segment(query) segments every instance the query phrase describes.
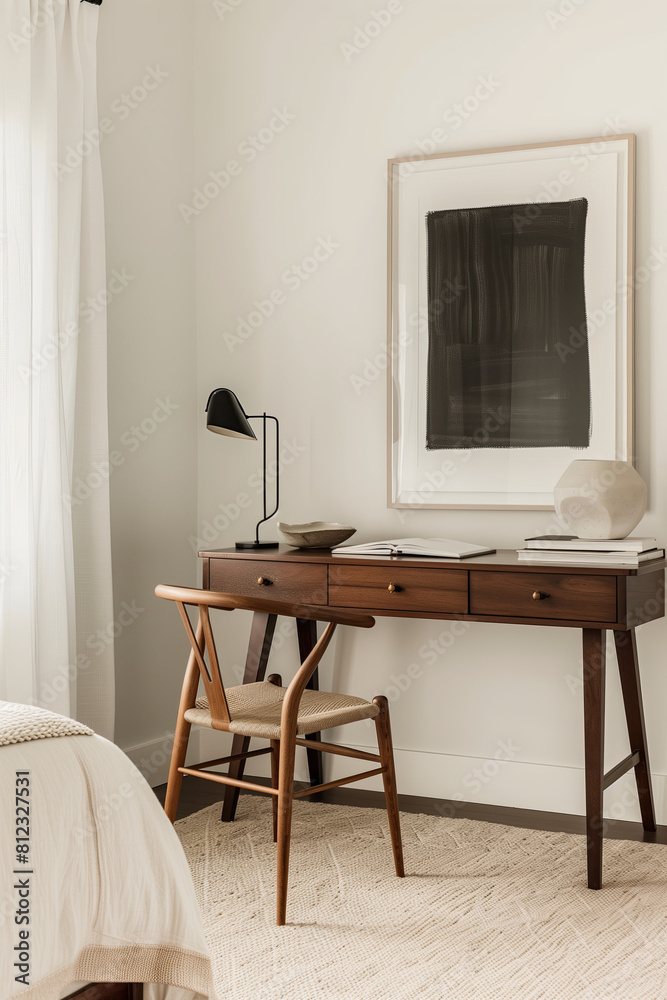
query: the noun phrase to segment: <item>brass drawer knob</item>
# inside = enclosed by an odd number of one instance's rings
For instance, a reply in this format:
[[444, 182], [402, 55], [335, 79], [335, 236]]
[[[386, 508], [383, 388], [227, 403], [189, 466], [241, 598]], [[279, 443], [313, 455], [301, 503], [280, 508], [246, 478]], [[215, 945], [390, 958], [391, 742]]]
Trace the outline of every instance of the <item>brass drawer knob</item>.
[[404, 589], [399, 585], [397, 585], [392, 582], [390, 582], [387, 589], [391, 593], [398, 592], [400, 592]]
[[259, 576], [257, 580], [257, 584], [260, 585], [268, 586], [272, 584], [271, 580], [262, 576]]
[[538, 591], [534, 591], [532, 595], [533, 600], [539, 601], [548, 598], [550, 595], [546, 593]]

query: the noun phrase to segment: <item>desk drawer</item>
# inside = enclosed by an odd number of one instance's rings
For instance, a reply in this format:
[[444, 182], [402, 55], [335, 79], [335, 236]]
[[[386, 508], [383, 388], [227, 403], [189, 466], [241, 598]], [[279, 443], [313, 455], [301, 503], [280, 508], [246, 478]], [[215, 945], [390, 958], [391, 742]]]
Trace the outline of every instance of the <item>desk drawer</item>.
[[[617, 617], [616, 578], [612, 576], [549, 574], [534, 572], [519, 573], [515, 572], [470, 571], [470, 614], [598, 622], [615, 622]], [[544, 598], [533, 598], [533, 594], [542, 594]]]
[[210, 561], [210, 589], [243, 595], [285, 601], [292, 601], [318, 605], [327, 605], [327, 565], [303, 563], [237, 559], [212, 559]]
[[467, 613], [467, 603], [468, 573], [464, 570], [404, 568], [394, 563], [386, 567], [331, 565], [329, 571], [329, 601], [332, 606], [432, 613]]

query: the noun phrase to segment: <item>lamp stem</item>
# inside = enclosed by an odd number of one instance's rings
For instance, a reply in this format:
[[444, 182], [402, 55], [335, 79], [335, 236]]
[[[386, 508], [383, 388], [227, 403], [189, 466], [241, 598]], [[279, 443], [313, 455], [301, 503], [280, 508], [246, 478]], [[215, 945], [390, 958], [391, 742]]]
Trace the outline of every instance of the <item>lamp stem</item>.
[[[262, 419], [263, 445], [263, 517], [256, 525], [255, 538], [255, 544], [259, 545], [259, 530], [261, 525], [275, 515], [278, 510], [279, 504], [279, 420], [274, 416], [264, 413], [260, 415], [248, 415], [246, 419]], [[267, 420], [273, 420], [275, 423], [276, 437], [276, 466], [275, 505], [271, 512], [267, 514], [267, 441], [266, 424]]]
[[[262, 418], [263, 448], [263, 517], [266, 521], [267, 511], [267, 503], [266, 498], [267, 494], [266, 473], [266, 454], [267, 450], [266, 433], [266, 413], [263, 413]], [[256, 543], [259, 543], [259, 526], [261, 522], [257, 522], [255, 538]]]

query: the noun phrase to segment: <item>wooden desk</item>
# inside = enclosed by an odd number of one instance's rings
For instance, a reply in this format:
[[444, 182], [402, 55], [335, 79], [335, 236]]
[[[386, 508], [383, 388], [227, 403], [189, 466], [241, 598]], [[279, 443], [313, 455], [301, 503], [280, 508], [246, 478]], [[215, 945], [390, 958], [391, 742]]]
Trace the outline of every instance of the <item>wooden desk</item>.
[[[588, 887], [596, 890], [602, 885], [603, 791], [634, 767], [643, 826], [646, 831], [656, 830], [635, 634], [636, 627], [665, 615], [664, 559], [650, 562], [635, 569], [609, 566], [595, 567], [520, 564], [514, 550], [459, 562], [400, 557], [378, 558], [332, 556], [329, 550], [300, 550], [283, 546], [274, 550], [255, 553], [230, 549], [202, 551], [204, 588], [246, 595], [265, 594], [278, 600], [360, 609], [377, 616], [504, 623], [577, 628], [582, 630]], [[605, 774], [603, 770], [606, 630], [613, 631], [631, 750], [628, 756]], [[243, 683], [263, 680], [276, 622], [275, 616], [255, 614]], [[302, 661], [315, 644], [315, 622], [298, 621], [299, 650]], [[233, 820], [239, 791], [228, 786], [222, 819]], [[312, 784], [321, 782], [319, 753], [308, 750]], [[232, 754], [247, 749], [248, 738], [235, 736]], [[242, 762], [237, 762], [237, 777], [242, 773]]]

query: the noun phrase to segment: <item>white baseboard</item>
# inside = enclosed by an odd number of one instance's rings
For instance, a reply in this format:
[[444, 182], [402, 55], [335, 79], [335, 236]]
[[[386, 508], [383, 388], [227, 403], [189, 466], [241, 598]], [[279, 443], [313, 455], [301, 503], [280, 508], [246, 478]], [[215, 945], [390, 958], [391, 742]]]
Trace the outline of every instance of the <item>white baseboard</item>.
[[[584, 769], [511, 759], [512, 745], [499, 745], [496, 758], [483, 758], [394, 749], [399, 793], [446, 800], [457, 799], [463, 801], [576, 815], [585, 813]], [[605, 816], [610, 819], [640, 821], [634, 776], [631, 771], [604, 793]], [[200, 749], [204, 760], [230, 753], [231, 739], [225, 734], [202, 731]], [[659, 824], [667, 824], [667, 777], [655, 772], [652, 776], [657, 820]], [[325, 757], [325, 781], [354, 773], [354, 762], [338, 757]], [[268, 758], [258, 757], [247, 764], [250, 774], [269, 776]], [[296, 776], [300, 780], [308, 779], [305, 751], [298, 750]], [[350, 787], [382, 790], [380, 777], [356, 783]], [[335, 742], [345, 742], [335, 732], [325, 736]], [[375, 748], [371, 743], [356, 747], [374, 752]], [[259, 748], [262, 742], [254, 740], [252, 748]]]
[[[174, 735], [173, 733], [167, 733], [163, 737], [124, 749], [125, 753], [140, 771], [151, 786], [155, 787], [167, 782]], [[186, 762], [196, 762], [201, 759], [199, 731], [193, 729], [190, 736], [188, 752]]]
[[[398, 788], [410, 794], [575, 815], [583, 815], [585, 811], [585, 773], [583, 767], [572, 767], [498, 757], [489, 759], [397, 750], [395, 754]], [[634, 774], [630, 771], [604, 793], [604, 817], [617, 820], [640, 821], [640, 816]], [[664, 775], [654, 773], [652, 777], [657, 821], [660, 825], [667, 822], [665, 803], [666, 780]], [[378, 779], [370, 779], [368, 786], [375, 781], [373, 787], [382, 788]], [[343, 773], [337, 760], [334, 769]]]

